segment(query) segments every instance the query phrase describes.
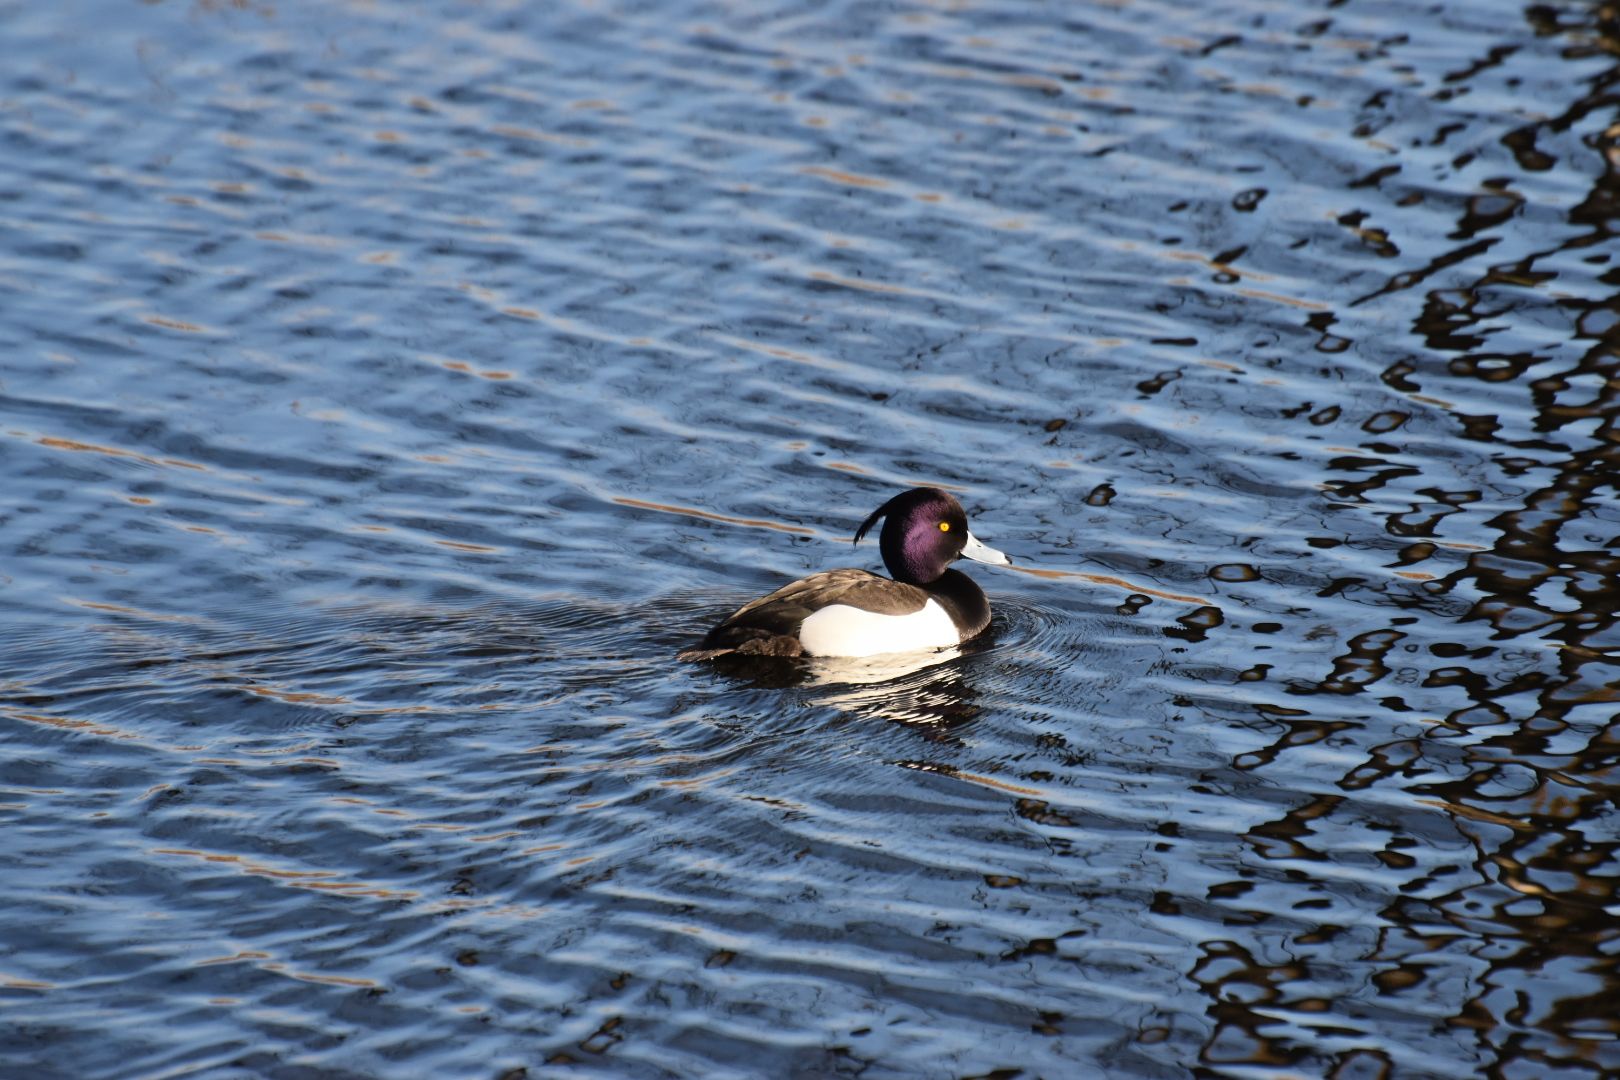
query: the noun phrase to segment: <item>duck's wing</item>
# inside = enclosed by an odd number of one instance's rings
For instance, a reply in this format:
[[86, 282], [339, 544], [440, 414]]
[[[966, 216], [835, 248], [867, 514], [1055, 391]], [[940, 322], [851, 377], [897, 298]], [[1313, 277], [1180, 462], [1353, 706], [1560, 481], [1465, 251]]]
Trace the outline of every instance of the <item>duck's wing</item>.
[[920, 588], [858, 569], [837, 569], [797, 580], [743, 606], [715, 627], [705, 638], [702, 651], [711, 654], [733, 650], [781, 655], [798, 655], [798, 635], [804, 619], [829, 605], [842, 604], [882, 614], [903, 615], [922, 609], [929, 595]]
[[905, 615], [922, 609], [929, 595], [920, 588], [858, 569], [839, 569], [820, 573], [792, 582], [770, 594], [745, 605], [722, 622], [721, 626], [746, 625], [769, 628], [779, 633], [796, 633], [805, 617], [827, 606], [841, 604], [880, 614]]

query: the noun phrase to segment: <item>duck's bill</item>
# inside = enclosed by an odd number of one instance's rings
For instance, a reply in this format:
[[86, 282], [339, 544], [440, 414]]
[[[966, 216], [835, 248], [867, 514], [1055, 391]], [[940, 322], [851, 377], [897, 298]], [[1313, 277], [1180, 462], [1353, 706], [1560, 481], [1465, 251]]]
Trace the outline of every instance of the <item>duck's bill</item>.
[[962, 553], [962, 557], [991, 565], [1011, 565], [1012, 561], [1009, 556], [1002, 552], [989, 547], [980, 542], [969, 532]]

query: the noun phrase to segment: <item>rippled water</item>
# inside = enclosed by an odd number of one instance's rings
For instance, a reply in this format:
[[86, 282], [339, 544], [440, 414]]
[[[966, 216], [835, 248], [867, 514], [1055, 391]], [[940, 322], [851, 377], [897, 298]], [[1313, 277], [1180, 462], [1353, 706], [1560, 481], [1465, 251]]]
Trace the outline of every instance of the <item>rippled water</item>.
[[[0, 1070], [12, 1076], [1584, 1077], [1620, 1071], [1620, 835], [1619, 270], [1620, 24], [1610, 3], [1014, 3], [168, 3], [0, 4], [0, 908]], [[720, 614], [799, 573], [878, 560], [849, 534], [890, 493], [923, 482], [956, 490], [983, 538], [1020, 559], [1012, 571], [973, 568], [998, 611], [989, 639], [920, 662], [735, 671], [673, 662]]]

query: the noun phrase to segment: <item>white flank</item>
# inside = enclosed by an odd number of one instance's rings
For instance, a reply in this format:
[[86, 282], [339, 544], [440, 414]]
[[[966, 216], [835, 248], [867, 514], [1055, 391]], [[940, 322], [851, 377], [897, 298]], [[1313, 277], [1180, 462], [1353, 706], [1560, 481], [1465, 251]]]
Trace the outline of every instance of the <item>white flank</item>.
[[931, 597], [919, 611], [903, 616], [877, 614], [847, 605], [835, 604], [821, 609], [805, 619], [801, 625], [799, 640], [807, 653], [818, 656], [858, 657], [937, 648], [959, 644], [959, 634], [949, 614]]

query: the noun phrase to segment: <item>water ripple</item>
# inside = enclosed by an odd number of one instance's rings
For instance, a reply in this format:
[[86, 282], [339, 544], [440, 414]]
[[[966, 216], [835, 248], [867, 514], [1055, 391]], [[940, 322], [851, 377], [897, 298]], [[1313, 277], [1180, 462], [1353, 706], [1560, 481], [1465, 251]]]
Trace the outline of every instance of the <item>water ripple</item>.
[[[447, 5], [400, 16], [364, 7], [73, 3], [10, 6], [0, 87], [0, 811], [8, 840], [0, 955], [0, 1071], [21, 1075], [970, 1076], [1605, 1076], [1616, 1071], [1613, 820], [1616, 499], [1613, 20], [1582, 5], [1235, 4], [919, 5]], [[673, 663], [719, 615], [795, 576], [878, 559], [848, 538], [873, 505], [914, 484], [948, 485], [1015, 568], [977, 573], [996, 610], [985, 638], [940, 654], [767, 667]]]

